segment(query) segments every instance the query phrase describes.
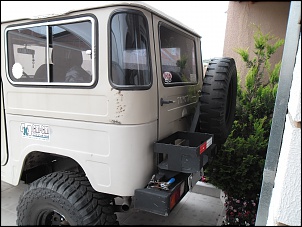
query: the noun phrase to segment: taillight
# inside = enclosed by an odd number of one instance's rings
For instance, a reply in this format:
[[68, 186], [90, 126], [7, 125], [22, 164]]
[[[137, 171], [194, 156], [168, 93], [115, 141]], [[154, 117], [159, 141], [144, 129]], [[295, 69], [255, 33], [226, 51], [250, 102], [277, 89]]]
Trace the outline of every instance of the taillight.
[[202, 154], [211, 144], [212, 146], [212, 137], [209, 139], [201, 145], [200, 144], [200, 149], [199, 153]]
[[184, 190], [185, 182], [183, 182], [173, 193], [170, 197], [170, 209], [171, 211], [173, 207], [177, 204], [181, 197], [184, 192]]

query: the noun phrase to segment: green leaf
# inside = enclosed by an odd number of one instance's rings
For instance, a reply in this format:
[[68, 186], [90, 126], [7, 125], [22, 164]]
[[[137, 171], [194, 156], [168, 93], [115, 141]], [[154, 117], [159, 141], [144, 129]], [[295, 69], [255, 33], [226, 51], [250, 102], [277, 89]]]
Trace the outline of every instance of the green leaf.
[[[257, 31], [254, 34], [254, 50], [238, 48], [234, 51], [240, 55], [248, 70], [245, 76], [245, 83], [242, 87], [238, 82], [235, 118], [230, 135], [218, 151], [217, 157], [205, 167], [206, 176], [210, 179], [209, 182], [220, 188], [229, 195], [246, 197], [250, 195], [256, 195], [260, 193], [262, 181], [263, 170], [265, 162], [267, 148], [278, 85], [279, 75], [281, 67], [281, 62], [277, 63], [272, 70], [270, 59], [284, 43], [284, 40], [275, 37], [269, 33], [263, 34], [259, 26], [255, 26]], [[264, 77], [269, 79], [268, 84], [262, 84], [261, 81]], [[239, 82], [241, 77], [237, 77]], [[252, 55], [248, 52], [251, 51]]]
[[235, 52], [239, 54], [244, 62], [248, 63], [249, 61], [249, 56], [248, 49], [250, 48], [248, 48], [245, 50], [240, 48], [236, 48], [238, 49], [235, 49]]

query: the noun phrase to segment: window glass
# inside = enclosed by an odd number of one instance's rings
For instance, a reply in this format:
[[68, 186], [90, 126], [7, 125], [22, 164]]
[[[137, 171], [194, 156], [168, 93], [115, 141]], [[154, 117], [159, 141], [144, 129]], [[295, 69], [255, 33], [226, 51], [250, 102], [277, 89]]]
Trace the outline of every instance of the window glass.
[[93, 63], [92, 50], [92, 25], [91, 21], [76, 21], [72, 23], [64, 24], [64, 20], [61, 24], [51, 24], [43, 26], [37, 26], [24, 28], [12, 29], [8, 30], [7, 34], [8, 64], [9, 76], [13, 82], [26, 82], [63, 83], [90, 83], [92, 80], [92, 67]]
[[150, 86], [151, 82], [151, 78], [149, 62], [148, 30], [147, 21], [142, 15], [131, 13], [125, 13], [127, 12], [115, 14], [112, 18], [111, 23], [111, 81], [116, 85], [124, 87], [139, 87]]
[[7, 38], [8, 40], [8, 67], [10, 76], [13, 81], [22, 82], [33, 82], [46, 81], [48, 77], [43, 78], [35, 75], [47, 75], [47, 67], [39, 68], [46, 63], [46, 26], [38, 26], [40, 27], [28, 28], [22, 28], [10, 31], [9, 30]]
[[78, 22], [80, 23], [67, 24], [55, 26], [52, 26], [51, 35], [52, 39], [52, 54], [53, 72], [53, 76], [52, 81], [56, 82], [60, 82], [83, 83], [91, 82], [92, 78], [92, 55], [91, 44], [92, 40], [91, 33], [91, 22]]
[[161, 60], [162, 80], [165, 85], [178, 85], [186, 83], [197, 83], [196, 63], [195, 52], [195, 47], [194, 40], [185, 35], [185, 34], [168, 27], [161, 25], [160, 28], [160, 42]]

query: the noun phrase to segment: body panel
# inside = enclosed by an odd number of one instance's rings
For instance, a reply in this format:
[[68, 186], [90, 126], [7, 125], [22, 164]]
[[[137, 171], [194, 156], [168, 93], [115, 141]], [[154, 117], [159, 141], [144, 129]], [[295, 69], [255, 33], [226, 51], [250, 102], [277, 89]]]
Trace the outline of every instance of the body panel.
[[[7, 114], [8, 130], [8, 148], [10, 152], [10, 158], [6, 165], [1, 167], [1, 176], [3, 180], [14, 185], [18, 185], [23, 162], [28, 154], [34, 151], [39, 151], [73, 158], [84, 170], [94, 189], [102, 192], [120, 195], [129, 196], [133, 195], [134, 189], [143, 187], [147, 180], [154, 170], [152, 142], [156, 140], [156, 121], [145, 124], [137, 125], [125, 125], [105, 124], [65, 120], [35, 117], [29, 117]], [[31, 136], [30, 130], [27, 130], [26, 136], [22, 128], [24, 122], [28, 129], [34, 124], [48, 127], [49, 137], [40, 138]]]
[[5, 114], [4, 110], [3, 93], [2, 81], [1, 79], [0, 90], [1, 88], [0, 92], [1, 100], [0, 98], [1, 106], [1, 166], [5, 164], [6, 164], [8, 158], [7, 143], [6, 139], [7, 139], [6, 131]]
[[[195, 84], [178, 85], [168, 86], [168, 84], [164, 84], [162, 79], [165, 72], [162, 71], [162, 65], [161, 52], [160, 41], [155, 42], [155, 50], [157, 58], [156, 66], [157, 70], [158, 86], [158, 101], [159, 115], [158, 138], [161, 139], [177, 131], [185, 130], [185, 131], [189, 130], [190, 126], [190, 121], [187, 117], [191, 114], [194, 113], [198, 95], [198, 89], [200, 86], [201, 81], [201, 77], [200, 73], [197, 73], [197, 83]], [[161, 26], [171, 26], [171, 29], [176, 29], [191, 37], [195, 43], [195, 50], [198, 51], [199, 49], [199, 39], [194, 37], [190, 34], [159, 17], [153, 14], [153, 23], [154, 37], [159, 38], [160, 33], [159, 28]], [[201, 59], [197, 57], [196, 62], [197, 72], [200, 72], [201, 66]], [[165, 104], [161, 105], [161, 99], [170, 103]], [[199, 56], [200, 55], [196, 52], [195, 56]], [[164, 22], [164, 25], [161, 24]]]
[[[98, 49], [97, 66], [97, 84], [89, 88], [77, 86], [36, 86], [26, 85], [14, 86], [8, 81], [5, 70], [5, 61], [1, 61], [4, 90], [4, 96], [8, 141], [8, 150], [11, 155], [6, 165], [2, 162], [1, 174], [2, 180], [14, 185], [18, 184], [25, 158], [32, 152], [37, 151], [69, 157], [76, 161], [83, 169], [95, 190], [106, 193], [128, 196], [133, 195], [135, 189], [144, 186], [154, 170], [154, 158], [152, 144], [157, 138], [157, 105], [156, 101], [157, 87], [155, 82], [148, 90], [133, 90], [123, 91], [112, 88], [108, 79], [108, 54], [109, 50], [108, 31], [108, 18], [116, 8], [107, 8], [100, 11], [96, 10], [88, 11], [98, 18], [97, 29], [101, 35], [97, 36]], [[29, 135], [31, 131], [27, 128], [40, 126], [48, 128], [48, 134], [42, 138]], [[145, 16], [149, 19], [148, 24], [150, 32], [152, 28], [151, 14], [144, 11]], [[150, 51], [152, 66], [155, 60], [153, 49]], [[155, 73], [151, 72], [152, 80], [156, 81]], [[1, 38], [1, 46], [4, 50], [4, 40]], [[5, 60], [5, 53], [1, 52], [1, 58]], [[151, 46], [154, 38], [150, 36]], [[2, 23], [2, 30], [6, 27]]]
[[[110, 82], [109, 59], [110, 46], [109, 37], [109, 17], [121, 7], [115, 6], [70, 13], [57, 17], [56, 21], [83, 14], [90, 14], [97, 18], [96, 46], [93, 47], [96, 54], [95, 64], [96, 68], [96, 82], [91, 86], [78, 86], [74, 84], [70, 86], [33, 84], [14, 84], [7, 78], [5, 52], [1, 51], [1, 75], [3, 82], [3, 103], [5, 108], [1, 108], [1, 121], [6, 123], [8, 132], [4, 132], [1, 124], [1, 140], [7, 135], [8, 159], [6, 163], [6, 145], [1, 141], [1, 179], [16, 186], [19, 182], [26, 157], [31, 153], [35, 151], [69, 157], [78, 163], [86, 174], [92, 186], [96, 191], [123, 196], [133, 196], [135, 189], [144, 187], [156, 169], [156, 158], [153, 151], [154, 142], [178, 130], [188, 130], [190, 126], [189, 114], [193, 112], [197, 99], [197, 88], [201, 86], [201, 76], [198, 72], [198, 83], [191, 85], [167, 87], [162, 83], [158, 34], [158, 23], [164, 21], [172, 26], [177, 27], [163, 18], [155, 16], [144, 8], [129, 7], [127, 3], [121, 10], [134, 9], [143, 13], [148, 22], [150, 49], [150, 58], [152, 81], [150, 88], [143, 90], [125, 90], [114, 88]], [[195, 37], [197, 69], [199, 73], [201, 69], [200, 49], [199, 37]], [[161, 106], [160, 99], [174, 100], [172, 104]], [[1, 23], [2, 34], [4, 34], [5, 28], [15, 23]], [[1, 50], [6, 49], [2, 35], [1, 40]], [[192, 37], [187, 30], [181, 28], [181, 31]], [[188, 93], [192, 88], [194, 91], [188, 99]], [[24, 23], [35, 22], [30, 20], [23, 20]]]

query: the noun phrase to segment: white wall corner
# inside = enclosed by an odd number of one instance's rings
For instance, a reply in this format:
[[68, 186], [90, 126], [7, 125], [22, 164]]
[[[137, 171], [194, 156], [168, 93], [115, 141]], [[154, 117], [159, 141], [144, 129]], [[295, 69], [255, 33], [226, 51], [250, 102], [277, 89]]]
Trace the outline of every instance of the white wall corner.
[[267, 222], [267, 226], [276, 225], [279, 223], [282, 223], [288, 225], [297, 226], [301, 226], [301, 129], [295, 127], [291, 124], [289, 115], [286, 116], [285, 128], [283, 136], [283, 140], [280, 153], [279, 161], [276, 174], [275, 183], [272, 195], [268, 218]]
[[296, 62], [294, 67], [292, 84], [290, 92], [290, 96], [288, 106], [288, 110], [294, 122], [301, 122], [301, 36], [300, 36], [297, 53], [296, 58]]

